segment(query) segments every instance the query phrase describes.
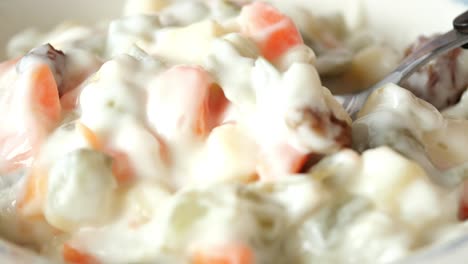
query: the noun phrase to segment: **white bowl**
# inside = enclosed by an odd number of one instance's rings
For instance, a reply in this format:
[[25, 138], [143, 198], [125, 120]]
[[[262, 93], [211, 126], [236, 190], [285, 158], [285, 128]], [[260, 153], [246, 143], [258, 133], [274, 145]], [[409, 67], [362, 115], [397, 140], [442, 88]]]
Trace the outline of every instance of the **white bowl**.
[[[379, 36], [395, 47], [401, 50], [420, 35], [448, 31], [451, 27], [453, 18], [468, 8], [468, 1], [456, 0], [345, 0], [287, 0], [301, 4], [307, 4], [305, 8], [310, 8], [317, 13], [323, 13], [340, 12], [345, 14], [347, 23], [351, 26], [357, 26], [364, 19]], [[0, 58], [5, 57], [5, 46], [11, 36], [22, 30], [33, 27], [45, 30], [64, 20], [74, 20], [88, 24], [101, 20], [120, 16], [124, 0], [103, 0], [99, 1], [91, 0], [72, 1], [54, 0], [0, 0]], [[407, 264], [423, 263], [427, 264], [444, 263], [468, 263], [468, 235], [458, 240], [415, 255], [401, 262]], [[0, 239], [0, 263], [46, 263], [40, 259], [23, 250], [3, 242]], [[269, 0], [281, 2], [286, 0]]]

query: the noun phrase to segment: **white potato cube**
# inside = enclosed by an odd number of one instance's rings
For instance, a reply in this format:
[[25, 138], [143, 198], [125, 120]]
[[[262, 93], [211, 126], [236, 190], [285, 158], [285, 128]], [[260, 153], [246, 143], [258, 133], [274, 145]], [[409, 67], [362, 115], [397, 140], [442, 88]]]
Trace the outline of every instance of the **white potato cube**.
[[104, 222], [110, 216], [112, 209], [113, 197], [116, 184], [111, 167], [111, 159], [104, 154], [87, 149], [79, 149], [66, 155], [57, 161], [50, 170], [48, 182], [48, 188], [45, 206], [45, 216], [48, 222], [55, 227], [67, 231], [71, 231], [81, 226], [86, 225], [98, 224]]

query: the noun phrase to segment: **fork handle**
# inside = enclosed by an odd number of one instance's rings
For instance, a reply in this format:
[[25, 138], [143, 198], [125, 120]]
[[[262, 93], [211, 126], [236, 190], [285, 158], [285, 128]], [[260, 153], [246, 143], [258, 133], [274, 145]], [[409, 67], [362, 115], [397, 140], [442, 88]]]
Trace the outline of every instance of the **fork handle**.
[[336, 95], [335, 98], [340, 101], [346, 111], [350, 116], [354, 118], [359, 110], [362, 108], [368, 97], [372, 92], [388, 83], [393, 83], [398, 84], [433, 58], [458, 47], [468, 48], [468, 10], [454, 19], [453, 24], [454, 29], [430, 41], [423, 45], [402, 61], [400, 65], [383, 79], [368, 89], [355, 94]]

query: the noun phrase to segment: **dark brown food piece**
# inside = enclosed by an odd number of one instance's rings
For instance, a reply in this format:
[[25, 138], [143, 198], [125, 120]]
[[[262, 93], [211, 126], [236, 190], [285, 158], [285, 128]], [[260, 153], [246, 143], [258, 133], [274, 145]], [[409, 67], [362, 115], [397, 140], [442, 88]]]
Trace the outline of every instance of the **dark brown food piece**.
[[67, 92], [64, 88], [65, 87], [64, 83], [66, 68], [66, 55], [61, 51], [55, 49], [52, 45], [48, 44], [43, 45], [33, 49], [20, 60], [17, 65], [17, 73], [23, 73], [30, 63], [34, 63], [39, 60], [44, 63], [48, 64], [53, 74], [58, 88], [59, 94], [61, 96]]
[[[402, 83], [402, 86], [413, 92], [418, 97], [432, 104], [439, 109], [443, 109], [458, 102], [462, 94], [468, 86], [468, 73], [460, 74], [460, 65], [458, 64], [458, 60], [463, 51], [460, 47], [438, 57], [437, 58], [421, 68]], [[414, 52], [418, 48], [434, 38], [438, 35], [429, 38], [427, 37], [421, 37], [412, 45], [406, 50], [405, 55], [408, 56]]]
[[305, 125], [313, 131], [320, 136], [328, 139], [332, 135], [330, 135], [337, 127], [339, 132], [337, 135], [333, 136], [333, 140], [335, 140], [338, 146], [343, 147], [349, 147], [351, 144], [351, 128], [346, 121], [338, 119], [333, 113], [325, 113], [317, 111], [311, 108], [303, 108], [298, 110], [301, 115], [299, 120], [295, 120], [287, 119], [286, 123], [291, 129], [296, 129], [300, 126]]

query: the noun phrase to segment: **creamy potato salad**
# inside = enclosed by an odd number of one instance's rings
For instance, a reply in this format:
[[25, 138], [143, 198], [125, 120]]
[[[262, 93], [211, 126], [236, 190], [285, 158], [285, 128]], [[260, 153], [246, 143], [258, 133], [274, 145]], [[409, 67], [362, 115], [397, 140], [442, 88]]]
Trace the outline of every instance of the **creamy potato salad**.
[[10, 59], [0, 65], [0, 237], [59, 263], [89, 264], [108, 263], [270, 264], [275, 263], [390, 263], [468, 231], [464, 221], [468, 216], [468, 155], [468, 95], [462, 95], [468, 84], [468, 53], [459, 49], [439, 58], [408, 79], [404, 88], [390, 84], [373, 93], [355, 121], [351, 119], [333, 95], [363, 89], [381, 78], [426, 39], [419, 40], [403, 54], [382, 43], [363, 26], [351, 30], [340, 16], [321, 17], [283, 1], [170, 0], [132, 0], [127, 2], [122, 18], [92, 26], [67, 22], [47, 33], [29, 30], [16, 35], [7, 46]]

